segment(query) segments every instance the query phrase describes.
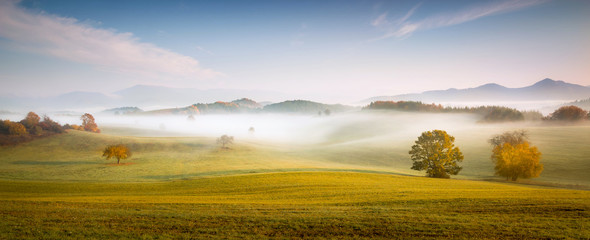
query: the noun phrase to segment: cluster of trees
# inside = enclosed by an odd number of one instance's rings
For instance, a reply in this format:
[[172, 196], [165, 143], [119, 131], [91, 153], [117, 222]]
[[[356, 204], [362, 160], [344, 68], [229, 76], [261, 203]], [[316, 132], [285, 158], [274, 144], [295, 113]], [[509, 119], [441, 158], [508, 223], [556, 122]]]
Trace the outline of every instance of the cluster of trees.
[[64, 128], [58, 123], [47, 116], [40, 117], [35, 112], [29, 112], [25, 118], [19, 122], [15, 122], [8, 120], [0, 120], [0, 145], [15, 144], [32, 140], [36, 137], [41, 137], [64, 132]]
[[590, 120], [590, 113], [587, 111], [581, 108], [576, 106], [571, 105], [569, 106], [565, 106], [561, 107], [555, 111], [545, 118], [544, 117], [545, 120], [556, 121], [575, 121]]
[[96, 123], [95, 124], [95, 119], [92, 114], [86, 113], [80, 117], [80, 120], [82, 120], [82, 124], [81, 125], [71, 124], [73, 125], [68, 124], [64, 125], [65, 130], [66, 129], [70, 129], [82, 131], [87, 131], [96, 133], [100, 133], [101, 132]]
[[482, 115], [482, 122], [489, 122], [515, 121], [530, 120], [575, 121], [586, 120], [590, 120], [590, 113], [582, 108], [575, 106], [565, 106], [558, 109], [551, 114], [545, 117], [539, 111], [521, 111], [511, 108], [499, 106], [462, 107], [444, 107], [441, 105], [429, 104], [425, 104], [421, 102], [409, 101], [375, 101], [362, 109], [377, 110], [396, 110], [401, 111], [424, 112], [459, 113], [473, 113]]
[[520, 121], [525, 120], [525, 114], [515, 109], [499, 106], [461, 107], [463, 108], [455, 107], [443, 107], [442, 105], [430, 104], [425, 104], [421, 102], [411, 101], [375, 101], [362, 109], [375, 110], [396, 110], [400, 111], [423, 112], [457, 113], [473, 113], [482, 115], [482, 121], [489, 122], [514, 121]]
[[24, 119], [18, 122], [13, 122], [9, 120], [0, 120], [0, 145], [16, 144], [32, 140], [37, 137], [49, 136], [55, 134], [62, 133], [67, 129], [71, 129], [87, 131], [99, 133], [100, 132], [93, 116], [87, 113], [81, 116], [82, 125], [68, 125], [70, 124], [61, 125], [47, 116], [46, 115], [42, 118], [34, 112], [29, 112]]
[[367, 106], [362, 109], [385, 110], [390, 110], [409, 111], [432, 112], [442, 112], [446, 109], [441, 105], [429, 104], [425, 104], [421, 102], [411, 101], [376, 101], [371, 103]]
[[[504, 177], [515, 182], [518, 178], [527, 178], [538, 177], [543, 170], [543, 166], [540, 162], [541, 154], [538, 149], [530, 144], [526, 131], [519, 131], [507, 132], [492, 137], [488, 142], [493, 146], [491, 158], [495, 165], [495, 174]], [[413, 164], [411, 169], [418, 170], [426, 170], [427, 177], [448, 178], [452, 175], [457, 175], [462, 168], [458, 163], [462, 162], [464, 158], [459, 148], [454, 145], [455, 138], [442, 130], [435, 130], [422, 133], [409, 152]]]

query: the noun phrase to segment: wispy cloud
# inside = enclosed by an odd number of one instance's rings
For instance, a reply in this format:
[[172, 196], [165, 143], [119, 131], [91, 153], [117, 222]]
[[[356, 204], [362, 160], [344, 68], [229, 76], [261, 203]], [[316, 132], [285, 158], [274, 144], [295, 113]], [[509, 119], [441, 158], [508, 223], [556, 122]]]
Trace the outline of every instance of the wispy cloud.
[[384, 25], [388, 23], [387, 18], [387, 14], [388, 14], [387, 12], [382, 14], [372, 21], [371, 24], [373, 26], [380, 26]]
[[372, 26], [379, 27], [385, 32], [382, 36], [372, 40], [379, 40], [393, 37], [400, 38], [407, 37], [417, 31], [443, 27], [455, 25], [475, 20], [483, 17], [495, 15], [513, 11], [541, 4], [549, 0], [505, 0], [507, 1], [496, 2], [489, 4], [472, 6], [452, 13], [434, 15], [420, 20], [411, 21], [410, 19], [421, 4], [417, 5], [411, 9], [402, 17], [394, 21], [388, 21], [386, 18], [387, 15], [381, 15], [372, 22]]
[[142, 42], [131, 33], [121, 33], [111, 29], [98, 28], [81, 22], [76, 19], [61, 17], [44, 13], [34, 13], [17, 6], [15, 1], [0, 1], [0, 36], [10, 41], [11, 47], [26, 51], [47, 55], [71, 61], [89, 64], [111, 71], [124, 72], [150, 77], [170, 79], [177, 78], [192, 80], [215, 77], [223, 74], [213, 70], [200, 67], [199, 63], [196, 59], [158, 47], [149, 43]]

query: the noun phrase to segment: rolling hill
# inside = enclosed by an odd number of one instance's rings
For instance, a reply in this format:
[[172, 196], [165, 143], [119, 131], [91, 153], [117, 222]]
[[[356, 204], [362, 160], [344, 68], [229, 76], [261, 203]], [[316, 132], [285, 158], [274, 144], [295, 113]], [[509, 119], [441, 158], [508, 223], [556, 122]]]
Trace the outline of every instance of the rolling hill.
[[327, 109], [330, 112], [342, 112], [356, 109], [354, 107], [338, 104], [332, 104], [332, 105], [303, 100], [294, 100], [292, 101], [286, 101], [278, 103], [268, 105], [264, 106], [263, 110], [264, 112], [283, 113], [299, 113], [314, 114], [320, 112], [325, 112]]

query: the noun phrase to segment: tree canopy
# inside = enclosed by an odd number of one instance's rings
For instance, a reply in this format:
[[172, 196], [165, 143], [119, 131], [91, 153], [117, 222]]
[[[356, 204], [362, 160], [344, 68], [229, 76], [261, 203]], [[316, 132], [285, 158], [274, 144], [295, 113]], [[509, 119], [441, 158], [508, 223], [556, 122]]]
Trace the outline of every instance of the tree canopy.
[[426, 104], [421, 102], [411, 101], [376, 101], [363, 108], [367, 110], [393, 110], [411, 112], [426, 112], [449, 113], [473, 113], [483, 116], [481, 121], [486, 122], [520, 121], [525, 120], [525, 115], [521, 112], [515, 109], [501, 106], [490, 106], [468, 107], [444, 107], [439, 104]]
[[493, 146], [491, 158], [495, 165], [495, 173], [496, 175], [505, 177], [515, 182], [518, 178], [527, 178], [538, 177], [543, 170], [543, 166], [540, 162], [541, 154], [536, 146], [531, 146], [526, 132], [522, 130], [507, 132], [493, 137], [489, 141]]
[[115, 145], [110, 145], [105, 148], [103, 152], [103, 157], [106, 157], [106, 160], [110, 160], [112, 158], [116, 158], [117, 160], [117, 164], [121, 163], [120, 162], [120, 159], [126, 159], [130, 157], [132, 155], [128, 147], [122, 144], [119, 144]]
[[583, 109], [579, 107], [571, 105], [572, 106], [565, 106], [561, 107], [553, 112], [554, 113], [550, 114], [548, 118], [551, 120], [574, 121], [577, 121], [587, 119], [588, 115], [588, 111], [586, 111]]
[[464, 158], [459, 148], [453, 145], [455, 138], [447, 134], [447, 132], [442, 130], [435, 130], [422, 133], [409, 152], [414, 165], [410, 168], [418, 171], [426, 170], [427, 176], [441, 178], [448, 178], [452, 175], [457, 175], [462, 168], [458, 165]]
[[31, 129], [38, 125], [40, 122], [41, 118], [37, 114], [33, 112], [29, 112], [25, 118], [21, 122], [27, 129]]
[[217, 144], [221, 144], [222, 146], [222, 148], [227, 148], [226, 146], [230, 144], [233, 144], [234, 138], [233, 136], [223, 135], [221, 137], [217, 139]]
[[83, 127], [85, 131], [100, 133], [100, 130], [95, 122], [95, 121], [94, 117], [90, 114], [88, 113], [83, 114], [80, 119], [82, 120], [82, 127]]

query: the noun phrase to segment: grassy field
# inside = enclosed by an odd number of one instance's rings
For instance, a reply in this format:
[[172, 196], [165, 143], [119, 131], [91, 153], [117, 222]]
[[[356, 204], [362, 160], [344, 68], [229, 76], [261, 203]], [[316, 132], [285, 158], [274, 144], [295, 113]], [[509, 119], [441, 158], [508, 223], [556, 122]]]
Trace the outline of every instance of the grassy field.
[[534, 187], [488, 182], [349, 172], [300, 172], [292, 173], [253, 174], [156, 183], [57, 183], [18, 181], [0, 181], [2, 192], [0, 196], [0, 239], [29, 238], [85, 238], [89, 239], [122, 238], [146, 239], [159, 238], [397, 238], [461, 238], [466, 239], [507, 238], [586, 238], [590, 236], [590, 192], [586, 191]]
[[[164, 181], [209, 176], [220, 176], [251, 173], [298, 171], [337, 170], [391, 173], [420, 176], [425, 173], [411, 170], [408, 150], [421, 132], [430, 129], [408, 129], [396, 126], [395, 121], [383, 121], [375, 123], [358, 121], [332, 128], [321, 140], [311, 144], [277, 142], [245, 137], [236, 139], [236, 143], [229, 150], [219, 149], [213, 137], [152, 137], [136, 136], [146, 132], [131, 129], [103, 128], [103, 135], [76, 131], [15, 146], [0, 147], [0, 179], [19, 180], [130, 182]], [[543, 154], [541, 161], [546, 167], [539, 178], [519, 181], [523, 183], [559, 186], [569, 188], [590, 189], [590, 146], [590, 125], [555, 126], [499, 125], [480, 124], [453, 128], [447, 131], [456, 137], [456, 143], [464, 154], [463, 170], [453, 178], [485, 180], [504, 180], [493, 175], [493, 164], [490, 159], [491, 147], [487, 141], [492, 135], [514, 129], [525, 129], [529, 132], [532, 143], [537, 146]], [[130, 165], [114, 166], [100, 156], [106, 144], [126, 143], [133, 151], [133, 158], [121, 161]]]
[[[404, 117], [394, 118], [389, 115], [375, 122], [375, 118], [360, 118], [335, 124], [326, 120], [313, 128], [324, 130], [307, 143], [264, 140], [253, 137], [239, 137], [230, 149], [221, 149], [212, 137], [168, 136], [166, 132], [104, 126], [102, 134], [74, 131], [14, 146], [0, 147], [0, 239], [71, 239], [236, 238], [372, 238], [396, 239], [419, 238], [506, 239], [541, 238], [590, 238], [590, 160], [590, 125], [548, 126], [524, 124], [517, 125], [457, 124], [454, 116], [446, 121], [428, 123], [429, 128], [410, 128], [400, 122]], [[539, 178], [512, 183], [493, 176], [493, 165], [489, 158], [492, 149], [486, 141], [493, 135], [512, 129], [525, 129], [529, 131], [531, 140], [542, 152], [545, 169]], [[456, 137], [456, 143], [464, 153], [463, 171], [452, 179], [434, 179], [422, 177], [424, 173], [410, 170], [411, 163], [407, 152], [421, 131], [443, 128]], [[101, 157], [101, 152], [107, 144], [125, 143], [135, 154], [118, 165]]]

